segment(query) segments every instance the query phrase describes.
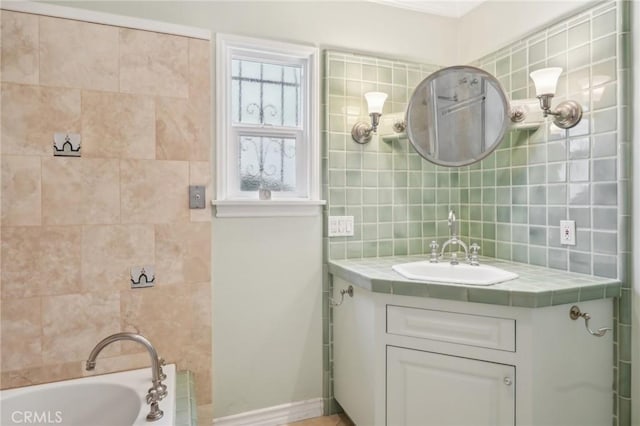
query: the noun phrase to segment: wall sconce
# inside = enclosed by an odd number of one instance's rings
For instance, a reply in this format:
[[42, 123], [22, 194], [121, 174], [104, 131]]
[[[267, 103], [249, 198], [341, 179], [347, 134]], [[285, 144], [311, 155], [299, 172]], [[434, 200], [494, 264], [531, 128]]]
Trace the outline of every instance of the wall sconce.
[[554, 124], [562, 129], [568, 129], [577, 125], [582, 117], [582, 109], [579, 103], [571, 100], [562, 102], [553, 110], [551, 108], [551, 101], [556, 91], [557, 84], [559, 77], [562, 72], [562, 68], [555, 67], [537, 70], [530, 73], [530, 77], [534, 82], [536, 89], [536, 95], [539, 100], [541, 108], [545, 118], [549, 115], [554, 116]]
[[387, 97], [387, 94], [382, 92], [369, 92], [364, 94], [366, 100], [368, 105], [368, 111], [371, 118], [371, 124], [361, 121], [358, 122], [353, 126], [351, 134], [354, 141], [360, 144], [365, 144], [371, 141], [372, 133], [376, 132], [378, 126], [384, 103]]

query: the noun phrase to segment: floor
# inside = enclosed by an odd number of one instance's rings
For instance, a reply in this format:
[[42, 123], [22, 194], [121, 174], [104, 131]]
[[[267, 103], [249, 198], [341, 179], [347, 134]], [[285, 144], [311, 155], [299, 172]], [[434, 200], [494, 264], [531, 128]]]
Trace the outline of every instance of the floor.
[[338, 414], [330, 416], [318, 417], [284, 425], [287, 426], [354, 426], [354, 425], [345, 414]]

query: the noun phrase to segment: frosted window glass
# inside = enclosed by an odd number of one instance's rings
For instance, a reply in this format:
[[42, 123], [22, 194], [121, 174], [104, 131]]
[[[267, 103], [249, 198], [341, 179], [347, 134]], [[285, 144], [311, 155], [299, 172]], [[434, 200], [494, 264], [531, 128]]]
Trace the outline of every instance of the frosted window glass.
[[277, 138], [254, 136], [240, 136], [239, 164], [241, 191], [256, 191], [261, 188], [273, 191], [296, 191], [296, 153], [295, 138]]
[[232, 75], [235, 76], [240, 75], [240, 71], [239, 69], [240, 65], [240, 61], [236, 60], [232, 60]]
[[234, 124], [263, 124], [275, 126], [300, 127], [300, 110], [302, 102], [302, 92], [300, 82], [302, 75], [302, 66], [287, 66], [246, 60], [232, 59], [232, 88], [231, 92], [233, 113], [232, 118]]
[[231, 109], [232, 117], [232, 121], [235, 123], [239, 122], [240, 118], [239, 116], [240, 110], [238, 103], [239, 97], [235, 95], [239, 92], [239, 82], [235, 80], [231, 82], [232, 87], [231, 89], [233, 94], [232, 99], [232, 105]]
[[283, 103], [282, 96], [282, 86], [275, 84], [263, 84], [263, 122], [270, 125], [279, 126], [283, 125], [282, 116]]
[[261, 63], [257, 62], [247, 61], [239, 61], [238, 67], [239, 71], [239, 75], [240, 75], [246, 78], [253, 79], [261, 79]]
[[299, 84], [301, 77], [301, 70], [300, 68], [288, 67], [283, 67], [284, 75], [284, 82], [289, 83]]
[[267, 81], [283, 81], [283, 71], [284, 67], [276, 65], [265, 63], [263, 65], [263, 79]]
[[298, 123], [301, 111], [299, 109], [299, 102], [296, 101], [298, 96], [298, 91], [293, 87], [285, 87], [283, 95], [284, 96], [283, 109], [283, 121], [285, 125], [294, 126]]
[[261, 117], [260, 96], [260, 84], [256, 82], [247, 81], [240, 84], [241, 86], [241, 92], [242, 96], [237, 99], [241, 106], [238, 112], [238, 122], [246, 124], [258, 124], [262, 123]]

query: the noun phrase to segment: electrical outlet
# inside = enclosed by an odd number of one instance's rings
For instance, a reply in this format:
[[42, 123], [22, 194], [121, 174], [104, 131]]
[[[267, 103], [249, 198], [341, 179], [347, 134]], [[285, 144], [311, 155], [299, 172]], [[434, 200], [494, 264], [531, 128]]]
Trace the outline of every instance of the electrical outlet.
[[329, 216], [328, 225], [328, 237], [343, 236], [354, 236], [354, 216]]
[[560, 223], [560, 243], [563, 245], [569, 245], [576, 246], [576, 230], [575, 221], [569, 220], [561, 220]]

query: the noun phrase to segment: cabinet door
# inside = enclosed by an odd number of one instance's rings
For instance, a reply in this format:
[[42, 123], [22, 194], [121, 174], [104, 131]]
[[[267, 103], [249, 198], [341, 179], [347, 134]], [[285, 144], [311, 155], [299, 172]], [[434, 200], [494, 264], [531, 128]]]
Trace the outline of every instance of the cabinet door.
[[515, 424], [515, 366], [500, 364], [434, 353], [388, 346], [387, 351], [387, 426], [503, 426]]

